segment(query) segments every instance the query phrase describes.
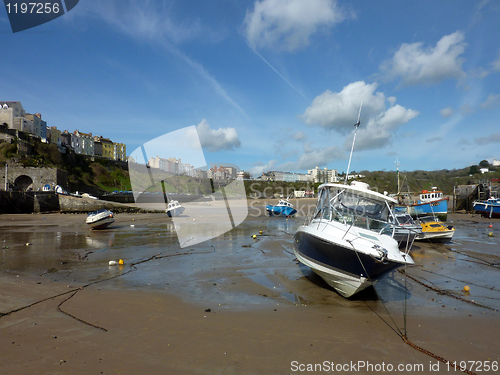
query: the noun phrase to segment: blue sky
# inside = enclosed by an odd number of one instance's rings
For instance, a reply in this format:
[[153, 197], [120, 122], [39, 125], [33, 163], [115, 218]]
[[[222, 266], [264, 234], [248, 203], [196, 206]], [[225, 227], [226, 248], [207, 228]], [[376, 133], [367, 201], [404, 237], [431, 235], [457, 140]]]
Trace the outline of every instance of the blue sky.
[[[317, 166], [346, 171], [358, 110], [362, 101], [361, 124], [357, 133], [351, 170], [395, 170], [395, 159], [399, 159], [402, 170], [428, 170], [461, 168], [486, 159], [500, 158], [500, 1], [336, 1], [332, 0], [184, 1], [81, 0], [70, 13], [41, 26], [13, 34], [4, 7], [0, 7], [0, 37], [2, 48], [0, 63], [0, 100], [19, 100], [28, 113], [40, 112], [47, 123], [62, 130], [90, 132], [127, 144], [127, 154], [152, 139], [195, 124], [208, 163], [230, 162], [256, 175], [269, 170], [304, 172]], [[166, 144], [164, 157], [171, 157]]]

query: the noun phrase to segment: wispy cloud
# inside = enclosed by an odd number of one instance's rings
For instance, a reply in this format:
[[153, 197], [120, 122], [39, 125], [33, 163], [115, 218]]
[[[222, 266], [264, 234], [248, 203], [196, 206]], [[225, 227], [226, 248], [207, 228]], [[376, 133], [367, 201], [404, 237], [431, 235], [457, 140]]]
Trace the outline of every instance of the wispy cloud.
[[495, 72], [500, 72], [500, 49], [498, 52], [498, 56], [496, 60], [491, 63], [492, 70]]
[[500, 143], [500, 133], [493, 133], [486, 137], [475, 138], [474, 141], [475, 144], [480, 145], [485, 145], [495, 143]]
[[138, 2], [134, 0], [108, 0], [104, 2], [98, 1], [90, 1], [79, 4], [79, 12], [73, 12], [80, 16], [90, 16], [101, 20], [112, 26], [115, 30], [131, 38], [137, 43], [148, 43], [156, 47], [160, 46], [169, 54], [173, 55], [184, 62], [199, 76], [210, 85], [217, 94], [247, 118], [248, 116], [243, 109], [227, 92], [212, 74], [201, 64], [182, 52], [179, 46], [183, 43], [195, 39], [201, 39], [213, 38], [217, 40], [219, 33], [201, 24], [199, 20], [186, 19], [178, 20], [174, 13], [170, 2], [147, 0]]
[[318, 166], [322, 167], [334, 161], [346, 158], [345, 152], [339, 147], [334, 145], [322, 148], [313, 148], [308, 145], [304, 146], [305, 151], [298, 159], [297, 161], [291, 161], [279, 165], [279, 170], [306, 170], [314, 168]]
[[452, 108], [450, 107], [446, 107], [448, 108], [444, 108], [439, 111], [441, 115], [441, 116], [446, 117], [450, 117], [452, 116], [454, 112]]
[[484, 109], [492, 109], [496, 108], [500, 106], [500, 95], [490, 94], [486, 100], [486, 101], [480, 104], [480, 107]]
[[287, 79], [275, 68], [254, 48], [249, 44], [249, 46], [255, 54], [259, 57], [280, 77], [291, 87], [301, 96], [309, 103], [311, 101], [299, 90]]

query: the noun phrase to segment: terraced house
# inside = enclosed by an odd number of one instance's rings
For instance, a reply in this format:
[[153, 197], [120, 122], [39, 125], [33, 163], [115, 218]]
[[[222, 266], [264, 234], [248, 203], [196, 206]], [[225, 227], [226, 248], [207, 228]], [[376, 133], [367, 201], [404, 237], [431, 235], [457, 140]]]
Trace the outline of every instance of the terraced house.
[[119, 161], [123, 161], [127, 160], [126, 153], [126, 145], [122, 143], [115, 143], [109, 139], [101, 136], [93, 136], [92, 133], [85, 133], [75, 130], [71, 133], [66, 130], [61, 131], [54, 126], [48, 127], [46, 121], [42, 120], [42, 115], [39, 113], [31, 114], [26, 112], [20, 101], [0, 101], [0, 128], [10, 129], [14, 129], [18, 131], [28, 133], [32, 136], [39, 138], [41, 142], [55, 144], [61, 153], [71, 150], [78, 154], [82, 154], [92, 157], [96, 156]]

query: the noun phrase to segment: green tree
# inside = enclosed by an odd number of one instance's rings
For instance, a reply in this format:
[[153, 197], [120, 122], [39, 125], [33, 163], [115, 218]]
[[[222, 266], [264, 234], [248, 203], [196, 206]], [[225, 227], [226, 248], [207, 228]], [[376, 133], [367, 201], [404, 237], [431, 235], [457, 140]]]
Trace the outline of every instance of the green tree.
[[477, 165], [472, 165], [474, 166], [471, 166], [469, 170], [469, 174], [471, 174], [471, 175], [479, 173], [479, 169]]
[[486, 160], [482, 160], [479, 164], [480, 167], [483, 168], [489, 168], [490, 166], [489, 162]]

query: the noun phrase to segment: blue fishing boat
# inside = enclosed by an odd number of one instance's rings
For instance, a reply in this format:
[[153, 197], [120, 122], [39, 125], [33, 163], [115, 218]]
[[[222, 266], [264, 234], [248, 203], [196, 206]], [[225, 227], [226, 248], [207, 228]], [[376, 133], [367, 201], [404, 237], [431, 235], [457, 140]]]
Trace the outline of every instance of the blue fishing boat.
[[443, 191], [438, 191], [436, 187], [433, 187], [431, 191], [424, 190], [419, 194], [419, 198], [417, 203], [407, 205], [407, 211], [413, 218], [429, 215], [438, 217], [441, 221], [446, 221], [447, 217], [448, 207], [448, 202], [449, 198], [443, 196]]
[[293, 206], [289, 201], [289, 200], [280, 199], [278, 204], [276, 205], [266, 205], [266, 210], [270, 217], [271, 216], [284, 216], [286, 217], [295, 215], [297, 211], [295, 210]]
[[484, 217], [492, 218], [493, 217], [500, 217], [500, 199], [491, 197], [484, 201], [477, 201], [473, 202], [473, 209]]

